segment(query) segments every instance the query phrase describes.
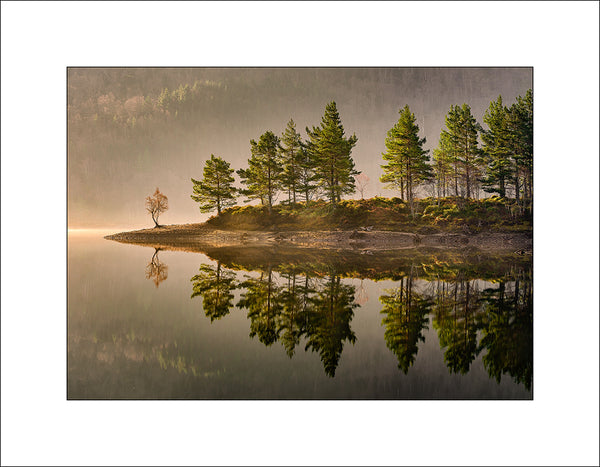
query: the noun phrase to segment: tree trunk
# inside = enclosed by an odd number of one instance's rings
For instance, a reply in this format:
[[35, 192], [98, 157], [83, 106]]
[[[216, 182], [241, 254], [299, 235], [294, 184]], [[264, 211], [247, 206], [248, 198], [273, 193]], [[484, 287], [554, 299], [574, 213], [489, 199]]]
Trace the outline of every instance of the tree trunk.
[[457, 165], [455, 165], [454, 169], [455, 174], [454, 178], [455, 184], [455, 196], [457, 197], [459, 196], [458, 187], [458, 169]]

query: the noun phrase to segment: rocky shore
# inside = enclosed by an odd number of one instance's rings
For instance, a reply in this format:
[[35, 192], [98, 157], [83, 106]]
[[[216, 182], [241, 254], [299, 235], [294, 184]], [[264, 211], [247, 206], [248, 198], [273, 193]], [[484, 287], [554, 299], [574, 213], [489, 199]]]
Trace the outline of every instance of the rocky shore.
[[383, 251], [421, 247], [451, 249], [473, 248], [491, 252], [509, 252], [521, 254], [531, 254], [533, 246], [532, 233], [526, 232], [446, 233], [423, 234], [388, 231], [375, 231], [367, 227], [356, 230], [314, 231], [246, 231], [213, 229], [205, 224], [166, 225], [156, 228], [117, 233], [104, 238], [120, 242], [175, 249], [200, 251], [205, 248], [283, 246], [287, 247], [334, 250], [359, 250], [365, 252]]

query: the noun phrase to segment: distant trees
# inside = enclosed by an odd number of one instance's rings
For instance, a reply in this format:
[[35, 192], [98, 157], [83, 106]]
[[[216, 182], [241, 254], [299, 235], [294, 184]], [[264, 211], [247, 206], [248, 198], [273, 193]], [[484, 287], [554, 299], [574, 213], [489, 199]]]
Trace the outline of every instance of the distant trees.
[[317, 181], [318, 177], [315, 173], [315, 166], [316, 162], [312, 156], [312, 152], [307, 147], [306, 141], [302, 146], [300, 156], [301, 163], [300, 164], [299, 182], [298, 189], [307, 204], [315, 197], [318, 186]]
[[370, 182], [370, 178], [365, 174], [363, 173], [359, 173], [355, 178], [355, 182], [356, 188], [358, 192], [361, 196], [361, 199], [364, 199], [364, 195], [366, 188]]
[[[488, 193], [496, 193], [502, 197], [514, 196], [521, 209], [530, 204], [533, 194], [533, 95], [530, 88], [524, 96], [518, 96], [515, 103], [509, 107], [505, 106], [501, 96], [491, 102], [482, 120], [488, 128], [484, 128], [476, 122], [468, 105], [452, 106], [446, 117], [446, 128], [442, 130], [438, 146], [433, 153], [433, 167], [438, 196], [463, 196], [468, 198], [476, 196], [480, 187]], [[483, 146], [479, 147], [478, 133]]]
[[158, 219], [161, 213], [165, 212], [168, 208], [168, 199], [165, 195], [160, 192], [158, 186], [153, 195], [146, 197], [146, 209], [150, 214], [155, 224], [155, 227], [160, 227], [158, 223]]
[[454, 185], [454, 195], [471, 198], [479, 188], [479, 182], [484, 164], [483, 154], [479, 146], [478, 137], [481, 127], [472, 115], [470, 106], [464, 103], [461, 107], [452, 105], [445, 119], [446, 128], [442, 130], [440, 137], [440, 145], [436, 154], [444, 162], [441, 166], [449, 164], [450, 170]]
[[281, 175], [282, 187], [288, 191], [288, 201], [296, 203], [296, 194], [301, 187], [302, 165], [304, 159], [302, 149], [302, 140], [300, 134], [296, 131], [296, 127], [294, 121], [290, 119], [280, 141], [280, 152], [283, 165], [283, 171]]
[[429, 159], [427, 150], [422, 149], [426, 139], [418, 137], [419, 130], [415, 116], [407, 105], [399, 111], [400, 116], [398, 122], [388, 131], [385, 143], [387, 150], [383, 154], [383, 159], [389, 163], [382, 166], [384, 173], [379, 179], [390, 187], [400, 190], [401, 197], [409, 201], [412, 207], [417, 186], [431, 177], [431, 167], [427, 163]]
[[437, 189], [436, 189], [438, 198], [449, 196], [451, 188], [453, 184], [452, 181], [454, 181], [455, 191], [455, 196], [458, 196], [458, 168], [453, 158], [452, 158], [450, 145], [448, 139], [441, 135], [440, 138], [438, 148], [434, 149], [433, 154], [433, 162], [432, 167]]
[[320, 127], [306, 128], [309, 139], [307, 146], [308, 151], [314, 162], [314, 169], [317, 182], [325, 191], [331, 203], [335, 204], [341, 201], [342, 194], [349, 194], [355, 192], [355, 183], [354, 176], [359, 173], [354, 168], [354, 162], [350, 155], [353, 148], [356, 144], [358, 139], [355, 134], [349, 137], [345, 137], [345, 132], [334, 100], [327, 105]]
[[234, 205], [236, 201], [236, 189], [233, 185], [234, 179], [232, 175], [234, 170], [230, 168], [230, 164], [222, 159], [211, 154], [211, 158], [207, 160], [203, 172], [203, 180], [199, 181], [192, 178], [193, 185], [193, 193], [190, 197], [195, 201], [201, 203], [199, 207], [200, 211], [204, 213], [213, 211], [215, 208], [220, 215], [222, 207]]
[[501, 96], [491, 103], [483, 118], [489, 129], [483, 131], [482, 136], [484, 143], [483, 149], [487, 159], [487, 166], [486, 175], [483, 180], [485, 192], [498, 193], [500, 197], [505, 197], [510, 186], [518, 202], [522, 205], [524, 201], [532, 198], [533, 176], [533, 100], [532, 91], [528, 90], [525, 97], [518, 96], [516, 102], [510, 107], [504, 107]]

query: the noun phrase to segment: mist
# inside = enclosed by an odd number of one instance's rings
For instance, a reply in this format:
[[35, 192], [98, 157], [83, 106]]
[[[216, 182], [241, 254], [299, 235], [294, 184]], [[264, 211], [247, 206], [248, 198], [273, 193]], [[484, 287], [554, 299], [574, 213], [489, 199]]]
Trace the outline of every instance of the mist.
[[[211, 215], [200, 213], [197, 204], [190, 197], [192, 186], [191, 178], [201, 179], [205, 161], [213, 154], [227, 160], [235, 170], [247, 167], [251, 141], [269, 129], [280, 136], [289, 120], [293, 119], [299, 132], [306, 138], [305, 128], [319, 125], [327, 102], [335, 101], [347, 135], [356, 134], [358, 142], [352, 153], [357, 169], [370, 178], [364, 196], [396, 196], [397, 192], [385, 188], [379, 181], [387, 131], [397, 122], [399, 110], [408, 104], [416, 117], [422, 134], [428, 140], [423, 147], [432, 151], [437, 145], [446, 114], [452, 105], [469, 104], [478, 123], [483, 124], [483, 116], [490, 102], [501, 95], [506, 106], [532, 87], [532, 68], [70, 68], [68, 74], [68, 228], [152, 227], [153, 223], [144, 206], [144, 199], [157, 188], [169, 198], [169, 210], [160, 217], [161, 224], [197, 223], [205, 221]], [[165, 88], [171, 91], [186, 85], [194, 87], [195, 99], [184, 111], [169, 109], [159, 115], [150, 110]]]

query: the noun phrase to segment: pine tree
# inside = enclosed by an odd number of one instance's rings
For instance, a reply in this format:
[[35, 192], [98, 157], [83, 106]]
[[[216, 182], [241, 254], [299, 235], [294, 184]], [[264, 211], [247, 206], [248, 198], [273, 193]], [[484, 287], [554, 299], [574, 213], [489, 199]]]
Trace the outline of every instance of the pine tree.
[[448, 196], [450, 191], [450, 186], [454, 171], [454, 161], [452, 157], [452, 153], [446, 138], [440, 138], [438, 148], [434, 149], [433, 154], [433, 169], [437, 186], [437, 194], [438, 198]]
[[236, 201], [236, 190], [233, 186], [234, 178], [232, 175], [234, 170], [230, 168], [230, 164], [222, 159], [211, 154], [211, 158], [207, 160], [203, 172], [203, 180], [199, 181], [192, 178], [194, 194], [190, 197], [195, 201], [201, 203], [199, 207], [200, 211], [204, 213], [212, 211], [216, 209], [219, 215], [223, 207], [234, 205]]
[[533, 183], [533, 96], [532, 91], [530, 88], [526, 93], [525, 97], [518, 96], [516, 103], [509, 108], [508, 115], [508, 124], [511, 137], [511, 147], [516, 167], [514, 176], [515, 194], [516, 200], [520, 202], [521, 198], [528, 199], [532, 199]]
[[302, 142], [300, 134], [296, 131], [296, 127], [294, 122], [291, 118], [281, 138], [280, 152], [282, 157], [283, 166], [282, 181], [282, 187], [288, 191], [288, 201], [296, 203], [296, 196], [301, 182], [302, 160], [301, 144]]
[[249, 165], [248, 169], [241, 169], [237, 172], [240, 176], [243, 183], [247, 185], [247, 189], [242, 191], [250, 199], [261, 199], [261, 204], [266, 204], [270, 212], [277, 194], [282, 187], [282, 174], [283, 170], [280, 156], [278, 151], [279, 145], [279, 139], [272, 131], [266, 131], [260, 138], [258, 142], [250, 140], [252, 157], [247, 161]]
[[312, 151], [308, 148], [308, 141], [302, 144], [300, 151], [300, 168], [298, 184], [297, 188], [299, 193], [301, 193], [307, 205], [315, 195], [315, 192], [317, 188], [317, 177], [315, 173], [315, 162]]
[[383, 153], [383, 159], [389, 163], [382, 166], [384, 173], [379, 179], [391, 188], [400, 189], [401, 197], [409, 201], [412, 207], [416, 188], [423, 182], [427, 180], [432, 176], [431, 167], [427, 164], [429, 151], [422, 148], [427, 139], [418, 137], [419, 130], [415, 116], [407, 105], [399, 111], [400, 116], [398, 122], [388, 131], [385, 143], [387, 151]]
[[506, 187], [508, 183], [514, 176], [514, 165], [511, 159], [511, 136], [509, 132], [508, 110], [503, 104], [501, 95], [497, 100], [490, 103], [490, 105], [484, 116], [484, 123], [488, 125], [488, 130], [484, 130], [481, 135], [484, 144], [482, 149], [487, 159], [486, 177], [482, 180], [484, 192], [497, 193], [502, 197], [506, 197]]
[[333, 100], [327, 106], [320, 127], [306, 128], [310, 140], [312, 153], [315, 158], [315, 172], [319, 185], [323, 187], [331, 203], [335, 204], [340, 201], [343, 194], [349, 194], [355, 192], [354, 177], [358, 172], [354, 168], [354, 163], [350, 154], [358, 139], [354, 133], [351, 137], [346, 138], [339, 114], [337, 110], [336, 104]]
[[454, 167], [455, 195], [459, 195], [458, 185], [459, 179], [464, 190], [463, 194], [468, 198], [472, 196], [474, 189], [478, 184], [484, 164], [483, 155], [478, 145], [478, 133], [481, 129], [472, 114], [470, 108], [466, 103], [461, 106], [452, 106], [446, 117], [446, 129], [442, 131], [440, 138], [444, 140], [447, 146], [450, 159]]

